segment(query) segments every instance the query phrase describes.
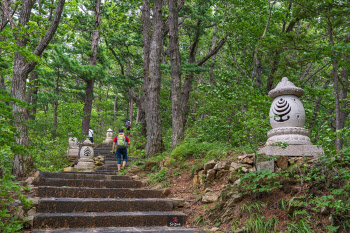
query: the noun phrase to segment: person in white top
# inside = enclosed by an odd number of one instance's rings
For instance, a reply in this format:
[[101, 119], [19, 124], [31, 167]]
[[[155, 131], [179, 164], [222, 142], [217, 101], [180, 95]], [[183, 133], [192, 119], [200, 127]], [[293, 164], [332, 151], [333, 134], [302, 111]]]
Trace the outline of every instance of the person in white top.
[[90, 140], [93, 144], [93, 129], [92, 131], [91, 127], [89, 127], [89, 131], [88, 135], [90, 138]]

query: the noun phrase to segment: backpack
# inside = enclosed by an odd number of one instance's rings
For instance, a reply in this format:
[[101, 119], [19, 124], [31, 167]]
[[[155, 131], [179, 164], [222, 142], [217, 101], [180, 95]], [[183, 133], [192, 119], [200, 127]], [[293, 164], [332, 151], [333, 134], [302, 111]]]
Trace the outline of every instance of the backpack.
[[130, 123], [132, 122], [128, 121], [125, 123], [125, 127], [130, 127]]
[[119, 134], [117, 140], [117, 147], [118, 149], [122, 149], [127, 148], [127, 144], [126, 139], [124, 134]]

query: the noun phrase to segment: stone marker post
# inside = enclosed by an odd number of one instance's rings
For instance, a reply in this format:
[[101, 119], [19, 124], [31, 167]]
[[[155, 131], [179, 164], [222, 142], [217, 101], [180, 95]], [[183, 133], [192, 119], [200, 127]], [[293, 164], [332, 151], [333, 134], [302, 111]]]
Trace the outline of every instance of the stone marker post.
[[[271, 156], [316, 156], [324, 153], [322, 148], [314, 145], [310, 142], [309, 131], [304, 128], [305, 120], [305, 111], [302, 103], [298, 97], [301, 97], [304, 93], [303, 89], [297, 87], [285, 77], [283, 77], [281, 82], [277, 84], [276, 88], [269, 92], [269, 97], [274, 99], [271, 106], [269, 115], [272, 128], [267, 134], [268, 138], [266, 146], [259, 151], [259, 153]], [[278, 145], [280, 143], [288, 145], [285, 149], [284, 146]]]
[[80, 172], [94, 172], [95, 170], [95, 166], [93, 158], [94, 154], [94, 152], [92, 146], [93, 145], [89, 139], [87, 139], [82, 143], [82, 147], [80, 151], [80, 157], [78, 161], [77, 165], [74, 166], [75, 169]]
[[104, 143], [109, 143], [113, 142], [114, 138], [113, 137], [113, 130], [109, 128], [107, 131], [106, 138], [103, 142]]

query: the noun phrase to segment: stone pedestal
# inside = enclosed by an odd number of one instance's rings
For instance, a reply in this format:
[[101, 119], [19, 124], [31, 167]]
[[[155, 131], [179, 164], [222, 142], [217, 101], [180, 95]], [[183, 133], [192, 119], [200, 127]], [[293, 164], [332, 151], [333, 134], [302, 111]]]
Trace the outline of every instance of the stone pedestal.
[[67, 154], [64, 156], [68, 157], [69, 161], [76, 161], [74, 160], [78, 157], [79, 151], [79, 143], [76, 137], [69, 137], [68, 141], [69, 147], [67, 151]]
[[94, 154], [94, 152], [92, 146], [93, 145], [89, 139], [87, 139], [82, 143], [82, 147], [80, 151], [80, 157], [78, 161], [77, 165], [74, 166], [75, 170], [79, 171], [80, 172], [94, 172], [95, 170], [95, 166], [93, 158]]
[[[271, 106], [269, 115], [272, 128], [267, 134], [268, 138], [265, 148], [260, 149], [259, 153], [271, 156], [316, 156], [324, 153], [322, 148], [312, 145], [309, 136], [309, 131], [304, 128], [305, 120], [305, 111], [302, 103], [299, 98], [304, 94], [303, 89], [297, 87], [285, 77], [284, 77], [281, 82], [277, 84], [276, 88], [269, 92], [269, 97], [274, 99]], [[283, 144], [287, 145], [286, 147], [278, 144]]]
[[109, 128], [107, 131], [106, 138], [103, 142], [104, 143], [109, 143], [113, 142], [114, 138], [113, 137], [113, 130]]

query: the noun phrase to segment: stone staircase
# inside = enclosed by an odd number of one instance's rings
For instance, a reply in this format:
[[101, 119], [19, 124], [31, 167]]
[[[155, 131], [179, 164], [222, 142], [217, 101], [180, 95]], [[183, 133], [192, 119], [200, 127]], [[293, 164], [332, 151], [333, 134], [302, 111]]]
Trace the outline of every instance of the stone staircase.
[[167, 227], [168, 223], [176, 217], [178, 219], [186, 219], [186, 215], [180, 212], [174, 211], [174, 206], [172, 200], [165, 198], [163, 190], [142, 188], [142, 182], [133, 180], [128, 176], [117, 175], [116, 158], [111, 152], [111, 145], [103, 144], [95, 148], [95, 156], [101, 155], [105, 156], [105, 166], [98, 169], [96, 173], [90, 172], [79, 173], [77, 172], [63, 172], [55, 173], [41, 172], [37, 183], [38, 187], [38, 196], [41, 197], [37, 209], [37, 213], [34, 219], [34, 233], [55, 233], [72, 232], [76, 233], [84, 232], [88, 233], [93, 232], [99, 232], [103, 233], [112, 232], [199, 232], [199, 230], [180, 227]]

